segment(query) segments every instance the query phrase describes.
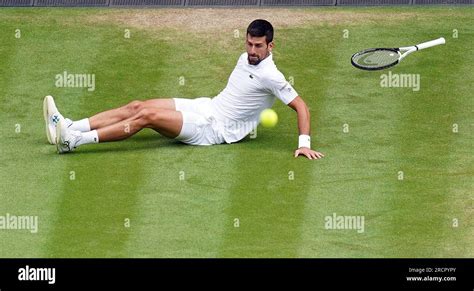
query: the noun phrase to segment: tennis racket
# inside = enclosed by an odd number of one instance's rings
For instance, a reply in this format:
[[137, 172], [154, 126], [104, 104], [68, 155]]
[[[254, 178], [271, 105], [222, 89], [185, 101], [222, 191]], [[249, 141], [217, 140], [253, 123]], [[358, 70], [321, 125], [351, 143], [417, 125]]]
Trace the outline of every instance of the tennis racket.
[[359, 69], [366, 70], [380, 70], [394, 66], [399, 63], [407, 56], [412, 53], [416, 51], [439, 45], [445, 44], [445, 39], [442, 37], [437, 39], [419, 44], [414, 46], [395, 48], [373, 48], [364, 50], [356, 53], [351, 57], [351, 61], [352, 65]]

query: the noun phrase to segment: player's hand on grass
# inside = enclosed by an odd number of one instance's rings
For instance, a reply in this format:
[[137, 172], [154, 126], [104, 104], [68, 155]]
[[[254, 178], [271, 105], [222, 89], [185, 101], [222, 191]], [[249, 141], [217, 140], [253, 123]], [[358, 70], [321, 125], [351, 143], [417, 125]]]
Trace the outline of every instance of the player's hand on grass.
[[319, 159], [325, 156], [321, 153], [310, 149], [305, 147], [301, 147], [295, 151], [295, 158], [299, 156], [299, 155], [303, 155], [307, 157], [309, 159]]

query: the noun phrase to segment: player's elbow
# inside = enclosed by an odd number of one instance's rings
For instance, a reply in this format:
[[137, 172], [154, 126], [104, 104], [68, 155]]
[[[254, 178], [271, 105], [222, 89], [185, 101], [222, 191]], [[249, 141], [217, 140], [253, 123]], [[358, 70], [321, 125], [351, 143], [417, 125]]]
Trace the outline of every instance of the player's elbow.
[[310, 120], [310, 113], [309, 109], [304, 102], [303, 100], [296, 108], [295, 111], [296, 111], [298, 116], [304, 118], [302, 119]]
[[302, 107], [306, 106], [303, 100], [300, 96], [297, 96], [289, 103], [288, 104], [289, 107], [298, 112]]
[[299, 114], [305, 114], [309, 115], [309, 110], [306, 104], [303, 99], [299, 96], [298, 96], [289, 104], [291, 108], [292, 108]]

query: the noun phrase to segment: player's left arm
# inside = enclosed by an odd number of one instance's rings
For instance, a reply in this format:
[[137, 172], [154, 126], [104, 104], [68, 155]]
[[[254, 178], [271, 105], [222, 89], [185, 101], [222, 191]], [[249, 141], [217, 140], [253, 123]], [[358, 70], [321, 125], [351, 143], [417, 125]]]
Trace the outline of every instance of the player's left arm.
[[297, 112], [298, 125], [299, 131], [299, 143], [298, 148], [295, 152], [295, 157], [302, 155], [306, 156], [309, 159], [318, 159], [324, 157], [322, 153], [312, 150], [310, 144], [310, 113], [308, 108], [303, 99], [299, 95], [288, 104], [288, 106]]

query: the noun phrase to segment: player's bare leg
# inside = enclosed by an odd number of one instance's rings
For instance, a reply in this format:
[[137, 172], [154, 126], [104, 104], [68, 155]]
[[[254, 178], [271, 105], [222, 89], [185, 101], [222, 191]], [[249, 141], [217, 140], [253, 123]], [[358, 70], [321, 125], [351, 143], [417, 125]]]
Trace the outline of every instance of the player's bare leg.
[[183, 119], [181, 111], [153, 108], [144, 108], [131, 117], [113, 124], [94, 130], [87, 132], [82, 132], [68, 129], [63, 120], [58, 123], [57, 130], [57, 139], [56, 141], [58, 153], [63, 153], [72, 151], [82, 144], [123, 140], [135, 134], [144, 128], [151, 128], [157, 131], [164, 136], [172, 138], [178, 136], [183, 125]]
[[132, 117], [145, 108], [154, 108], [168, 110], [175, 110], [175, 104], [173, 99], [151, 99], [144, 101], [133, 101], [121, 107], [102, 112], [95, 115], [89, 118], [90, 130], [98, 129], [114, 124], [118, 122]]
[[157, 131], [161, 134], [167, 137], [174, 138], [178, 136], [181, 130], [183, 123], [182, 113], [178, 111], [158, 109], [154, 107], [146, 108], [141, 110], [133, 116], [129, 118], [108, 126], [100, 128], [97, 131], [100, 142], [116, 141], [125, 139], [135, 134], [144, 128], [151, 128]]

